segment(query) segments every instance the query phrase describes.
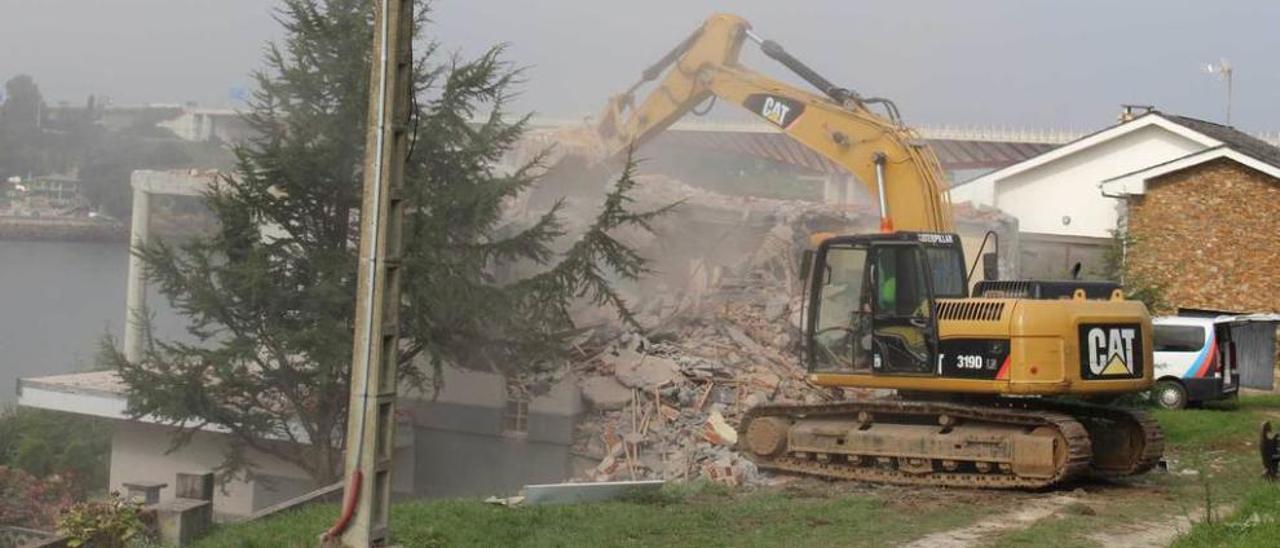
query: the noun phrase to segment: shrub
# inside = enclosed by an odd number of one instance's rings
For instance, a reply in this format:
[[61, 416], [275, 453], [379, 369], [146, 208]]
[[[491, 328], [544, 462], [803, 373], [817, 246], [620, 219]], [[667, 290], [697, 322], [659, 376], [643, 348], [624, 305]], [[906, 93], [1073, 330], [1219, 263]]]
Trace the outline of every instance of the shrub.
[[61, 476], [53, 475], [42, 480], [23, 470], [0, 466], [0, 524], [15, 525], [47, 530], [52, 528], [60, 512], [74, 503], [74, 489], [71, 482]]
[[106, 488], [109, 465], [110, 443], [110, 428], [105, 428], [101, 419], [39, 409], [15, 408], [7, 411], [0, 411], [0, 465], [23, 470], [37, 477], [59, 476], [75, 487], [77, 498], [83, 498], [91, 491]]
[[142, 505], [122, 499], [117, 492], [111, 492], [106, 500], [100, 501], [77, 503], [64, 511], [58, 520], [57, 533], [69, 537], [68, 546], [72, 547], [91, 546], [95, 548], [124, 548], [132, 541], [144, 539], [148, 533], [148, 529], [143, 519]]

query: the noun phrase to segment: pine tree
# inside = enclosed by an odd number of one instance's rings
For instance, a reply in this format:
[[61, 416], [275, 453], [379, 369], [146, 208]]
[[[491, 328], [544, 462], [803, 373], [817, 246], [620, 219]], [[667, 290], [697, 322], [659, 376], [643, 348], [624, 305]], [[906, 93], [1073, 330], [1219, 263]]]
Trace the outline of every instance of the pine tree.
[[[132, 364], [107, 340], [102, 357], [128, 384], [129, 414], [156, 417], [180, 427], [175, 448], [205, 425], [227, 430], [236, 442], [221, 468], [225, 476], [252, 469], [243, 449], [252, 448], [301, 467], [320, 485], [338, 477], [345, 432], [355, 296], [357, 229], [372, 24], [368, 0], [286, 0], [277, 17], [287, 32], [282, 44], [267, 48], [265, 68], [254, 75], [258, 87], [246, 118], [258, 136], [235, 150], [238, 168], [205, 194], [206, 204], [221, 223], [216, 233], [177, 245], [160, 242], [135, 250], [145, 261], [148, 277], [188, 320], [196, 342], [150, 340], [145, 355]], [[439, 384], [439, 368], [447, 365], [486, 369], [512, 377], [556, 366], [574, 329], [568, 307], [580, 298], [615, 308], [624, 319], [631, 314], [609, 280], [635, 278], [645, 273], [645, 259], [609, 234], [622, 227], [643, 227], [662, 211], [632, 212], [628, 193], [634, 185], [628, 168], [606, 197], [602, 211], [588, 229], [563, 252], [552, 251], [567, 232], [557, 206], [531, 226], [504, 235], [498, 232], [504, 203], [532, 186], [538, 162], [504, 174], [494, 166], [524, 132], [528, 117], [511, 120], [505, 109], [521, 74], [503, 60], [500, 46], [475, 59], [436, 61], [437, 45], [428, 42], [416, 55], [415, 127], [406, 179], [410, 207], [407, 215], [401, 365], [405, 383]], [[539, 266], [539, 274], [501, 285], [493, 272], [515, 263]], [[419, 2], [418, 31], [425, 25], [425, 2]]]

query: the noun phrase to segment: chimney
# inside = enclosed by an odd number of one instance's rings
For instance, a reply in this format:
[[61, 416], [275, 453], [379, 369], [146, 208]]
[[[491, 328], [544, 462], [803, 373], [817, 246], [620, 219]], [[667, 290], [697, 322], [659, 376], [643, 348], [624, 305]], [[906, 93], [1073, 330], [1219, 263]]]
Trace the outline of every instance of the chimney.
[[1154, 105], [1126, 104], [1122, 104], [1122, 111], [1117, 120], [1121, 123], [1129, 122], [1140, 116], [1151, 112], [1155, 110]]

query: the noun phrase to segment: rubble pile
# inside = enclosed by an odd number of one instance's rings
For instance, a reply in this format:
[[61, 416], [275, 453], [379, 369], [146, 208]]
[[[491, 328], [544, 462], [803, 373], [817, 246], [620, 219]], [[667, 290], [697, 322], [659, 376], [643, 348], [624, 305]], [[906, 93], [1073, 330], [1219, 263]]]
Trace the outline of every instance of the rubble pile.
[[720, 322], [690, 322], [673, 332], [660, 332], [661, 337], [648, 338], [638, 332], [626, 331], [598, 354], [575, 364], [584, 398], [592, 409], [577, 427], [574, 451], [579, 455], [599, 459], [599, 464], [586, 472], [584, 479], [599, 481], [652, 479], [683, 480], [704, 477], [732, 484], [751, 483], [758, 478], [753, 464], [733, 451], [737, 439], [736, 426], [744, 411], [755, 405], [773, 402], [814, 402], [828, 400], [830, 393], [806, 384], [798, 360], [756, 340], [787, 337], [763, 321], [765, 316], [745, 305], [725, 308]]
[[749, 484], [760, 480], [753, 463], [735, 451], [737, 425], [746, 410], [759, 404], [828, 401], [836, 394], [808, 384], [799, 356], [801, 291], [798, 268], [800, 252], [816, 218], [825, 220], [825, 226], [849, 221], [844, 212], [825, 210], [821, 204], [726, 197], [664, 178], [648, 177], [638, 186], [640, 203], [684, 202], [671, 217], [658, 223], [652, 241], [640, 242], [643, 253], [656, 261], [658, 274], [629, 291], [639, 326], [604, 325], [585, 337], [572, 368], [589, 409], [577, 426], [574, 453], [598, 464], [586, 470], [579, 479], [593, 481], [662, 479], [676, 481], [706, 478], [734, 485]]

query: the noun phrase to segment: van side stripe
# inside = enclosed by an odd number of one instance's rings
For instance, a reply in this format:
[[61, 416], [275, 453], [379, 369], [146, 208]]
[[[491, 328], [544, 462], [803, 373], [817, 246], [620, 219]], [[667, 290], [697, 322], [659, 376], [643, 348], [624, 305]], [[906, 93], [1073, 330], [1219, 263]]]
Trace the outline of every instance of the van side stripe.
[[1199, 352], [1192, 364], [1184, 374], [1182, 378], [1202, 378], [1207, 375], [1213, 362], [1213, 357], [1216, 356], [1216, 336], [1211, 333], [1209, 344]]

